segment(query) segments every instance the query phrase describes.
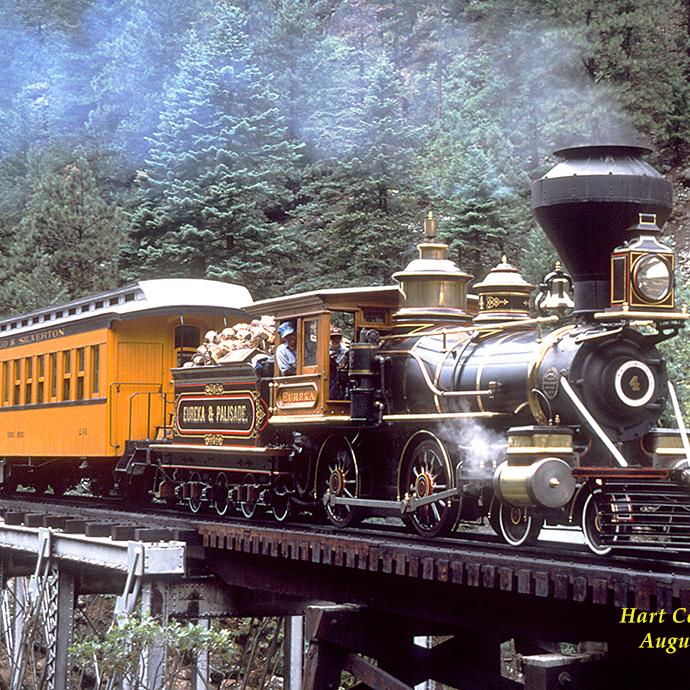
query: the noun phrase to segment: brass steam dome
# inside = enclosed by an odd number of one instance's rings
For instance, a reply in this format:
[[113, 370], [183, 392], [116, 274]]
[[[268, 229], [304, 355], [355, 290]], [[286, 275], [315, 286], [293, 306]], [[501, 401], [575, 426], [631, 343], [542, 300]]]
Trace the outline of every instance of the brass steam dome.
[[436, 221], [430, 211], [425, 223], [425, 241], [417, 246], [419, 257], [410, 262], [404, 270], [393, 274], [393, 279], [398, 283], [403, 296], [403, 305], [394, 316], [396, 321], [459, 321], [468, 322], [471, 317], [467, 305], [467, 285], [474, 277], [462, 271], [448, 258], [448, 245], [436, 241]]
[[475, 323], [486, 323], [519, 320], [530, 318], [529, 306], [530, 302], [530, 293], [534, 286], [524, 280], [519, 271], [508, 263], [504, 255], [501, 262], [491, 269], [484, 279], [473, 286], [479, 296], [479, 314], [473, 319]]

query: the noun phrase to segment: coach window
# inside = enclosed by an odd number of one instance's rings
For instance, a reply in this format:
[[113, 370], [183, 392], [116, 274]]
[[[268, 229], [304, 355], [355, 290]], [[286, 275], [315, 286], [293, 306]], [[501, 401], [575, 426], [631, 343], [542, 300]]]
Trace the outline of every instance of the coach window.
[[91, 346], [91, 358], [90, 362], [91, 372], [91, 394], [98, 394], [100, 389], [99, 383], [100, 369], [100, 345]]
[[190, 361], [201, 341], [201, 331], [198, 326], [180, 325], [175, 328], [174, 335], [177, 365], [178, 367], [182, 367], [186, 362]]
[[57, 365], [57, 353], [52, 353], [49, 355], [50, 359], [50, 388], [51, 400], [57, 400], [57, 384], [58, 378], [57, 374], [58, 370]]
[[25, 394], [24, 403], [28, 405], [32, 404], [33, 400], [32, 396], [33, 390], [33, 358], [25, 358]]
[[84, 388], [85, 366], [85, 348], [81, 347], [76, 350], [76, 399], [80, 400], [84, 399]]
[[4, 405], [10, 405], [10, 364], [8, 361], [4, 361], [2, 368], [3, 392], [2, 399]]
[[63, 384], [62, 399], [67, 402], [71, 397], [71, 351], [63, 351], [62, 356], [62, 360]]
[[37, 392], [36, 402], [40, 404], [44, 402], [45, 371], [45, 356], [40, 354], [37, 358], [37, 370], [36, 374], [37, 380], [36, 384]]
[[13, 399], [12, 401], [13, 405], [19, 405], [21, 402], [21, 360], [14, 360], [14, 384]]

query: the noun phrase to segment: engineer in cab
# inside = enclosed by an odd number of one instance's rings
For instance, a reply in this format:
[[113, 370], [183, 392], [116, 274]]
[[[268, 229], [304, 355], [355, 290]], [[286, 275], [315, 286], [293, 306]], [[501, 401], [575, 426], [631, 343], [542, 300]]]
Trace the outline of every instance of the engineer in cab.
[[281, 376], [291, 376], [296, 374], [296, 334], [292, 322], [284, 322], [279, 326], [278, 331], [281, 341], [280, 345], [276, 348], [276, 364]]

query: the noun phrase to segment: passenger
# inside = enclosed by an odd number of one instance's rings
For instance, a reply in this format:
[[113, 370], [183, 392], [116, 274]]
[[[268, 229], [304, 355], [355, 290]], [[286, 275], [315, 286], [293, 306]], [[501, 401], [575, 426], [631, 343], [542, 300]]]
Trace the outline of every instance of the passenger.
[[342, 330], [335, 326], [331, 326], [330, 331], [330, 346], [329, 350], [330, 360], [329, 387], [329, 399], [336, 400], [342, 400], [347, 399], [348, 392], [347, 388], [349, 357], [349, 350], [343, 345], [342, 338]]
[[278, 331], [281, 339], [281, 343], [276, 350], [276, 364], [281, 376], [290, 376], [296, 374], [296, 335], [294, 329], [293, 324], [289, 322], [284, 322], [279, 326]]

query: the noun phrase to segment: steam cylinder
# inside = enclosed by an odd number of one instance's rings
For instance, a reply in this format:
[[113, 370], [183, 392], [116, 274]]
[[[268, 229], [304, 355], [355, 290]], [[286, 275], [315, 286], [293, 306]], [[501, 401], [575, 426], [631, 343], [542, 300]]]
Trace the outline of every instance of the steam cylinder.
[[654, 213], [660, 228], [672, 211], [672, 185], [641, 157], [652, 150], [644, 147], [619, 145], [594, 145], [562, 149], [554, 153], [564, 159], [532, 185], [532, 208], [535, 216], [559, 254], [574, 281], [575, 314], [587, 314], [608, 307], [610, 303], [610, 253], [626, 240], [626, 229], [637, 223], [640, 213]]

